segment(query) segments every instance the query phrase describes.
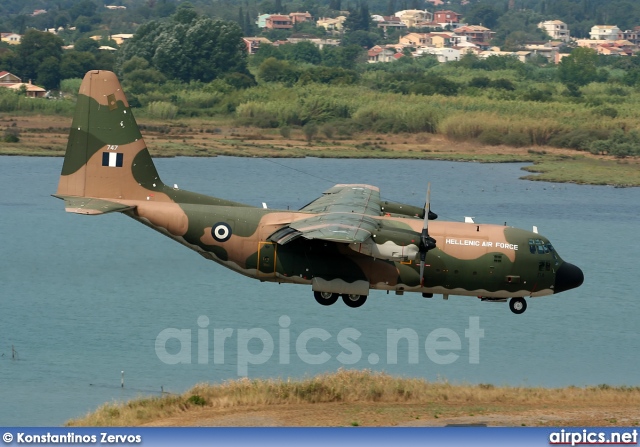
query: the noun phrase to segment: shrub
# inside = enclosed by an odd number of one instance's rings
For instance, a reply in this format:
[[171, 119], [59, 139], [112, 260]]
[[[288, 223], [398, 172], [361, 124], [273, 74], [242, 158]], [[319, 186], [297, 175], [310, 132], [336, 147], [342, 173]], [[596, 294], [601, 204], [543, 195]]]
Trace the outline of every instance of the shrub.
[[148, 104], [147, 109], [148, 114], [152, 117], [162, 119], [174, 119], [178, 112], [178, 107], [168, 102], [160, 101], [155, 101]]
[[325, 137], [329, 139], [333, 138], [333, 136], [336, 130], [334, 126], [330, 124], [325, 124], [322, 128], [321, 130]]
[[306, 124], [303, 128], [303, 132], [306, 138], [309, 145], [311, 145], [313, 138], [317, 135], [318, 131], [318, 127], [316, 123], [312, 121]]
[[577, 129], [569, 132], [556, 134], [550, 139], [548, 144], [555, 147], [570, 148], [578, 150], [589, 150], [590, 144], [595, 141], [600, 140], [605, 140], [609, 137], [609, 132], [605, 130], [581, 129]]
[[635, 156], [640, 155], [640, 132], [636, 131], [625, 132], [619, 129], [613, 132], [608, 140], [593, 141], [589, 146], [590, 153], [599, 154], [606, 154], [613, 155], [619, 158], [624, 158], [627, 156]]
[[281, 126], [279, 130], [280, 135], [284, 138], [289, 139], [291, 135], [291, 128], [287, 126]]
[[478, 138], [481, 143], [488, 145], [495, 146], [503, 144], [503, 140], [504, 136], [501, 132], [496, 129], [488, 129], [483, 131]]
[[612, 107], [601, 107], [593, 110], [593, 113], [600, 116], [606, 116], [612, 118], [616, 118], [618, 115], [618, 110]]
[[500, 78], [490, 82], [489, 87], [510, 91], [514, 91], [515, 90], [515, 86], [511, 80], [504, 78]]
[[546, 102], [552, 100], [552, 93], [547, 90], [543, 90], [533, 87], [523, 94], [523, 99], [529, 101]]
[[199, 406], [203, 406], [206, 405], [206, 400], [202, 397], [198, 395], [192, 395], [187, 399], [187, 403]]
[[531, 141], [530, 136], [524, 133], [520, 132], [511, 132], [504, 136], [504, 144], [515, 147], [522, 147], [526, 146], [531, 145]]
[[471, 79], [468, 84], [470, 87], [474, 87], [482, 89], [485, 88], [489, 87], [491, 81], [488, 77], [484, 76], [478, 76], [480, 77], [475, 77]]
[[6, 128], [4, 134], [3, 141], [7, 143], [16, 143], [20, 141], [19, 135], [19, 131], [17, 128], [11, 127], [13, 128]]

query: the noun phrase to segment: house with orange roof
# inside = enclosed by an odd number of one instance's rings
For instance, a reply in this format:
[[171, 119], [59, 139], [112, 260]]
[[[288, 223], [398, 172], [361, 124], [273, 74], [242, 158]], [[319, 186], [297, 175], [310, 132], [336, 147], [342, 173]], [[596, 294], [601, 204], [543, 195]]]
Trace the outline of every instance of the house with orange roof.
[[459, 23], [460, 18], [461, 14], [448, 10], [440, 10], [442, 11], [437, 11], [433, 13], [433, 21], [440, 24], [444, 26], [452, 24]]
[[368, 63], [391, 62], [397, 60], [394, 55], [396, 54], [395, 50], [383, 47], [377, 45], [368, 50]]
[[7, 71], [1, 71], [0, 74], [0, 86], [4, 87], [8, 87], [15, 84], [20, 83], [21, 83], [21, 79], [15, 75]]
[[286, 15], [278, 15], [274, 14], [267, 17], [265, 22], [266, 28], [271, 29], [289, 29], [293, 28], [293, 23], [290, 17]]
[[466, 25], [458, 28], [454, 31], [457, 35], [464, 36], [468, 37], [468, 41], [481, 46], [488, 46], [490, 41], [496, 33], [487, 28], [479, 25]]
[[28, 83], [17, 83], [6, 87], [13, 90], [20, 90], [24, 87], [26, 91], [26, 96], [30, 98], [44, 98], [46, 93], [45, 89], [33, 84], [29, 81]]
[[311, 14], [307, 11], [308, 12], [293, 12], [289, 14], [289, 16], [291, 20], [294, 25], [298, 23], [308, 22], [312, 22], [313, 18]]

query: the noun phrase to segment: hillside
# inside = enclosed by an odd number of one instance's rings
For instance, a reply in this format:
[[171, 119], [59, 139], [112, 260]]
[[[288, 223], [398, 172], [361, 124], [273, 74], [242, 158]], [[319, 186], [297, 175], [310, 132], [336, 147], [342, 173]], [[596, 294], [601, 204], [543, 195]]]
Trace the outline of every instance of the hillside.
[[141, 398], [125, 403], [106, 404], [85, 417], [67, 422], [67, 426], [386, 426], [440, 426], [453, 423], [516, 426], [637, 426], [640, 422], [640, 388], [607, 386], [558, 388], [498, 387], [489, 384], [469, 385], [454, 385], [444, 382], [428, 382], [421, 379], [402, 378], [365, 370], [340, 370], [336, 372], [302, 380], [278, 379], [241, 379], [217, 385], [201, 384], [181, 395]]

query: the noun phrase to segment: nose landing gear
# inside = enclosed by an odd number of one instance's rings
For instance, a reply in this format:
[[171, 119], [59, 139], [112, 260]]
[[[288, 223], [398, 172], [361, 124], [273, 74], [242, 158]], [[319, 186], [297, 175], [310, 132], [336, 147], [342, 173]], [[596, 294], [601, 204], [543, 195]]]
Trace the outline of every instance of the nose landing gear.
[[512, 312], [516, 314], [521, 314], [526, 311], [527, 305], [527, 304], [524, 298], [511, 298], [509, 302], [509, 307]]

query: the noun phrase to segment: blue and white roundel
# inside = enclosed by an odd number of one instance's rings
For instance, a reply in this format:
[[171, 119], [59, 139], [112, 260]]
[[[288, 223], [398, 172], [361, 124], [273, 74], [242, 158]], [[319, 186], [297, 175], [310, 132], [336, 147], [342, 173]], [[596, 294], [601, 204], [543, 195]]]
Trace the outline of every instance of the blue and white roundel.
[[212, 226], [211, 232], [214, 239], [218, 242], [225, 242], [231, 238], [232, 232], [231, 227], [226, 223], [222, 222], [218, 222]]

